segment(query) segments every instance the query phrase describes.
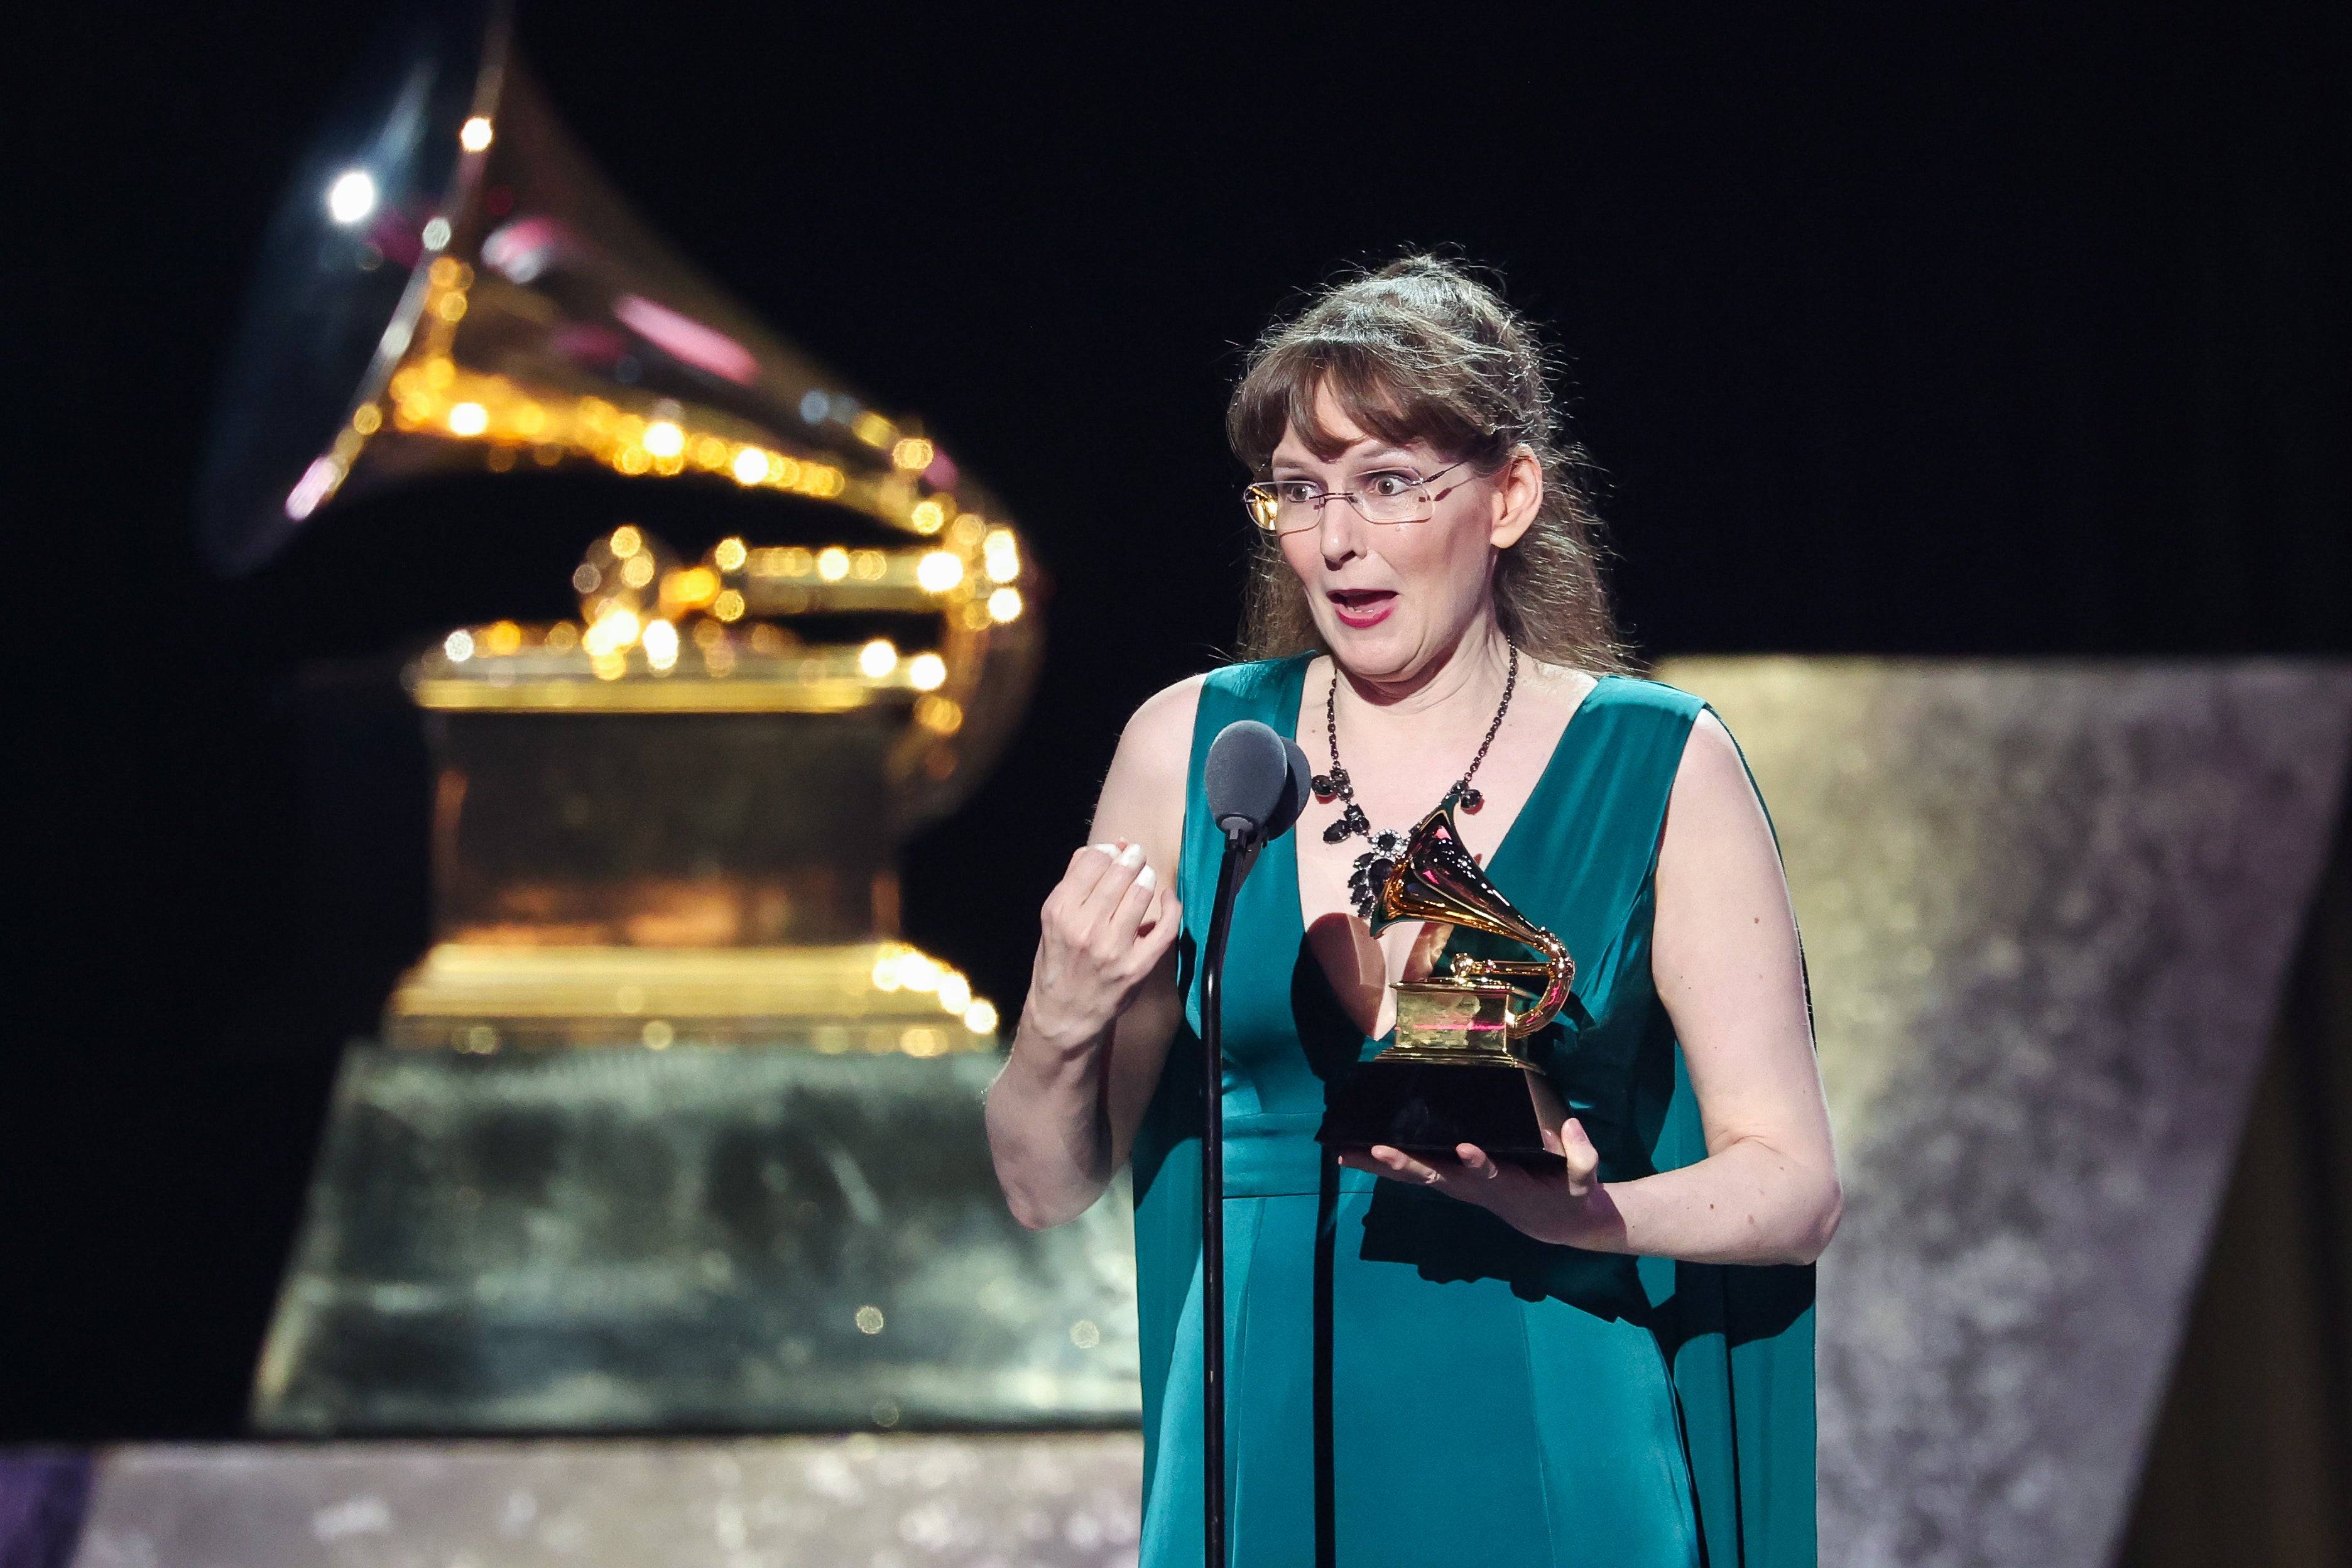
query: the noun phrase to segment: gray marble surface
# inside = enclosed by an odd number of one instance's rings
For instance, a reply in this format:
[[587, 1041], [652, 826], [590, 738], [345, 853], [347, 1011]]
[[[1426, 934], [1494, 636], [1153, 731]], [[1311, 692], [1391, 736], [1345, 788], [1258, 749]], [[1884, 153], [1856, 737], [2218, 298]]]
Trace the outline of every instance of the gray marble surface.
[[346, 1054], [302, 1231], [257, 1375], [255, 1418], [263, 1430], [299, 1436], [1066, 1427], [1131, 1426], [1139, 1409], [1130, 1213], [1122, 1182], [1080, 1221], [1045, 1233], [1025, 1232], [1008, 1213], [986, 1147], [980, 1101], [999, 1064], [992, 1051], [925, 1058], [719, 1047], [462, 1053], [354, 1047]]
[[1815, 993], [1819, 1045], [1849, 1199], [1843, 1229], [1821, 1267], [1819, 1393], [1822, 1561], [1832, 1565], [2092, 1567], [2107, 1560], [2124, 1518], [2305, 904], [2340, 807], [2352, 714], [2352, 668], [2267, 662], [2187, 665], [1950, 664], [1784, 659], [1685, 659], [1659, 676], [1710, 700], [1745, 747], [1781, 836]]
[[125, 1447], [104, 1456], [74, 1568], [1113, 1568], [1136, 1563], [1141, 1439], [1132, 1433], [1016, 1437], [859, 1436], [707, 1441], [373, 1443]]

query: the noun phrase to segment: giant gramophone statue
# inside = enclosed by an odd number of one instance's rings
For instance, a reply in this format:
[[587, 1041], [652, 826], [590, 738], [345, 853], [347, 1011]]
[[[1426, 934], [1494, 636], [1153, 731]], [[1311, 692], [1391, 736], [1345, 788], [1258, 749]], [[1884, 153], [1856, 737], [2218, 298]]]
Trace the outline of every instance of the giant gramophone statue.
[[1462, 842], [1449, 808], [1442, 806], [1420, 823], [1381, 883], [1375, 931], [1405, 920], [1427, 921], [1499, 936], [1536, 952], [1535, 961], [1451, 954], [1442, 975], [1397, 983], [1394, 1042], [1339, 1083], [1318, 1136], [1328, 1146], [1360, 1150], [1377, 1144], [1449, 1157], [1463, 1143], [1474, 1144], [1498, 1158], [1530, 1165], [1560, 1163], [1563, 1104], [1526, 1043], [1569, 1006], [1576, 966], [1559, 937], [1524, 917], [1491, 881]]
[[382, 1038], [348, 1050], [305, 1224], [257, 1379], [257, 1422], [307, 1432], [1049, 1424], [1133, 1418], [1131, 1273], [1116, 1215], [1044, 1238], [1011, 1225], [990, 1173], [976, 1104], [993, 1068], [996, 1013], [951, 966], [898, 940], [896, 852], [914, 829], [952, 807], [1003, 742], [1026, 698], [1037, 652], [1034, 570], [1002, 508], [912, 421], [887, 415], [754, 321], [648, 235], [578, 154], [515, 59], [504, 7], [447, 4], [417, 11], [295, 178], [224, 395], [203, 501], [206, 543], [225, 572], [251, 571], [345, 498], [447, 471], [505, 476], [504, 487], [582, 466], [713, 497], [779, 497], [767, 536], [746, 526], [689, 562], [622, 513], [583, 520], [575, 619], [444, 628], [404, 672], [432, 750], [436, 941], [387, 1001]]

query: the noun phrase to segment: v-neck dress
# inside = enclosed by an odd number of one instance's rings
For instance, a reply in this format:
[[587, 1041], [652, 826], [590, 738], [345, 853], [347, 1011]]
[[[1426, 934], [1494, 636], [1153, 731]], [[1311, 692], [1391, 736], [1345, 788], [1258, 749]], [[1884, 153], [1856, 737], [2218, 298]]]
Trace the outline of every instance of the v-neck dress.
[[[1255, 1568], [1318, 1564], [1360, 1568], [1646, 1568], [1814, 1563], [1812, 1269], [1703, 1265], [1602, 1254], [1534, 1241], [1478, 1207], [1337, 1166], [1314, 1140], [1331, 1088], [1380, 1049], [1340, 1007], [1302, 931], [1295, 836], [1264, 849], [1236, 902], [1223, 989], [1228, 1510], [1232, 1563]], [[1577, 963], [1571, 1003], [1534, 1041], [1538, 1059], [1600, 1150], [1603, 1180], [1626, 1180], [1702, 1159], [1704, 1136], [1680, 1050], [1649, 973], [1654, 867], [1666, 802], [1700, 700], [1648, 680], [1607, 676], [1587, 695], [1486, 869], [1526, 915], [1561, 936]], [[1228, 723], [1248, 717], [1292, 733], [1309, 657], [1230, 666], [1207, 677], [1194, 725], [1179, 889], [1188, 925], [1179, 948], [1187, 1010], [1133, 1152], [1146, 1452], [1142, 1568], [1188, 1568], [1202, 1561], [1200, 1138], [1202, 1117], [1197, 964], [1223, 844], [1202, 803], [1208, 742]], [[1454, 949], [1524, 957], [1507, 943], [1462, 930]]]

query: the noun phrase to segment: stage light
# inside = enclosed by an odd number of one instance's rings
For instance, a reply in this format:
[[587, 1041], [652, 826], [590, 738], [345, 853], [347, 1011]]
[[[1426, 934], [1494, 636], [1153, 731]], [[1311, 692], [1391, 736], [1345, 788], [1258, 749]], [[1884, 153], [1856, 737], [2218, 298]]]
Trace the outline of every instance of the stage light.
[[762, 483], [769, 476], [771, 465], [767, 453], [758, 448], [747, 447], [738, 453], [732, 464], [732, 473], [739, 483], [748, 487]]
[[915, 505], [910, 513], [910, 524], [916, 531], [926, 536], [935, 534], [945, 525], [945, 512], [941, 505], [937, 500], [926, 500]]
[[987, 531], [983, 547], [985, 569], [992, 581], [1002, 584], [1011, 582], [1019, 575], [1020, 569], [1017, 541], [1010, 530], [999, 528]]
[[638, 616], [633, 610], [621, 606], [613, 606], [601, 615], [582, 639], [582, 645], [593, 659], [616, 656], [637, 640], [641, 626]]
[[364, 220], [376, 208], [378, 195], [375, 181], [364, 170], [346, 171], [333, 181], [327, 193], [327, 205], [331, 218], [339, 225], [349, 227]]
[[446, 218], [436, 216], [426, 222], [422, 230], [421, 238], [425, 248], [437, 251], [445, 247], [449, 242], [452, 233], [451, 226]]
[[480, 403], [462, 402], [452, 405], [446, 416], [447, 426], [453, 434], [468, 438], [484, 434], [488, 425], [488, 412]]
[[657, 458], [667, 458], [678, 457], [684, 451], [685, 437], [682, 428], [675, 423], [667, 420], [654, 422], [646, 428], [641, 443], [646, 450]]
[[940, 977], [941, 966], [918, 950], [907, 949], [898, 952], [897, 965], [897, 976], [900, 989], [929, 994], [936, 990]]
[[917, 566], [917, 583], [925, 592], [941, 594], [955, 588], [963, 580], [964, 569], [961, 560], [950, 552], [934, 551], [924, 555]]
[[491, 145], [494, 135], [492, 122], [486, 117], [475, 116], [467, 119], [462, 125], [459, 135], [461, 148], [467, 153], [479, 153], [485, 151]]
[[908, 437], [900, 440], [892, 447], [891, 456], [894, 466], [905, 472], [919, 473], [929, 467], [935, 450], [929, 441], [918, 437]]
[[343, 464], [331, 456], [323, 456], [312, 461], [289, 493], [284, 504], [285, 514], [290, 521], [302, 521], [340, 484], [344, 473]]
[[988, 614], [992, 620], [1001, 624], [1009, 623], [1017, 618], [1022, 612], [1023, 601], [1018, 590], [1011, 587], [1002, 587], [991, 594], [987, 601]]
[[748, 558], [747, 547], [741, 538], [730, 538], [721, 541], [714, 550], [713, 558], [715, 563], [722, 572], [733, 572], [740, 570]]
[[819, 576], [828, 582], [839, 582], [848, 575], [850, 565], [849, 552], [838, 546], [823, 549], [815, 559]]
[[992, 1004], [983, 999], [975, 1001], [964, 1010], [963, 1019], [966, 1028], [976, 1034], [986, 1035], [995, 1033], [1000, 1022], [997, 1010]]
[[625, 524], [614, 531], [609, 542], [610, 552], [615, 558], [625, 559], [635, 554], [642, 546], [643, 539], [640, 531], [634, 526]]
[[879, 679], [887, 676], [895, 669], [898, 661], [898, 650], [889, 640], [877, 638], [866, 644], [861, 649], [858, 658], [859, 669], [869, 679]]
[[929, 691], [937, 689], [945, 680], [947, 672], [944, 661], [939, 654], [927, 652], [917, 656], [910, 661], [908, 668], [909, 682], [917, 690]]
[[462, 663], [471, 658], [475, 650], [475, 642], [469, 632], [460, 629], [448, 634], [443, 645], [445, 655], [452, 663]]
[[657, 671], [667, 671], [674, 668], [678, 654], [679, 643], [675, 626], [670, 621], [656, 618], [645, 625], [640, 640], [646, 651], [649, 665]]

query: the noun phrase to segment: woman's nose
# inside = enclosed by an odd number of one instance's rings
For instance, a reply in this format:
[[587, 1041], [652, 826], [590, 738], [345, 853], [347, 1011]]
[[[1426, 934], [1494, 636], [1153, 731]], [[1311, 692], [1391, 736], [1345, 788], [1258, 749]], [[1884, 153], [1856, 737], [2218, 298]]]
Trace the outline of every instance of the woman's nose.
[[1327, 567], [1335, 568], [1361, 553], [1361, 521], [1346, 502], [1333, 498], [1322, 507], [1318, 527], [1318, 545]]

